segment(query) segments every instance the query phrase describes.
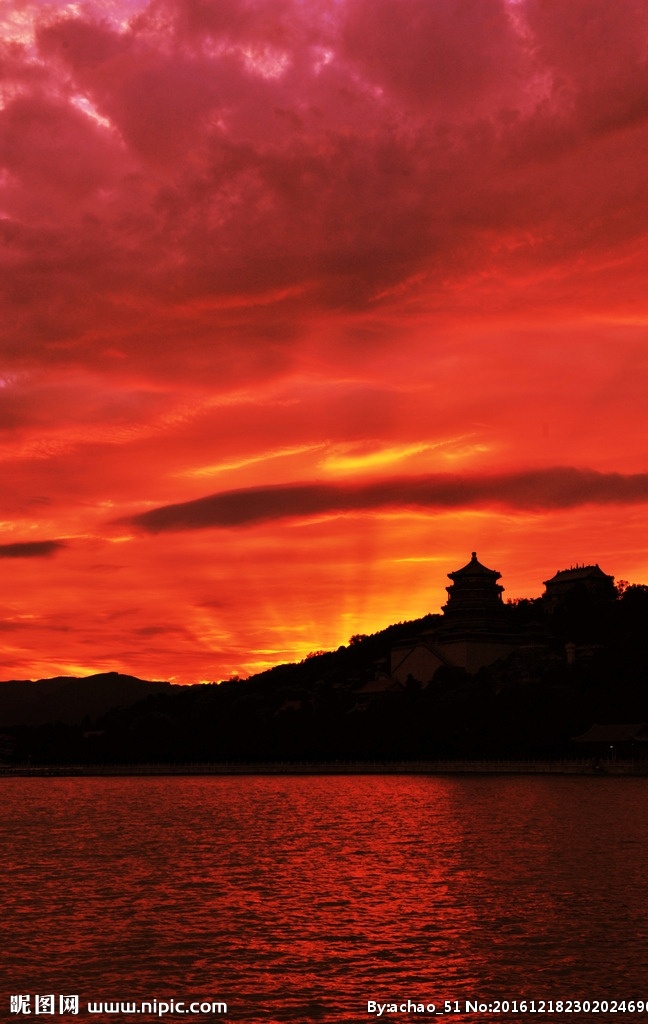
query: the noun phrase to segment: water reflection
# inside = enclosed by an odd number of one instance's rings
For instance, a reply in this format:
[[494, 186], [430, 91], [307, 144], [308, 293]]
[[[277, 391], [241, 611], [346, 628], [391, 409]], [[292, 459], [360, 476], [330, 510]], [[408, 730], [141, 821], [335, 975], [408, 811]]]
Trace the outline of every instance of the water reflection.
[[648, 789], [643, 779], [362, 777], [2, 779], [3, 895], [3, 1000], [8, 1008], [8, 993], [79, 992], [82, 999], [219, 998], [228, 1001], [232, 1021], [356, 1021], [366, 1018], [367, 999], [439, 1001], [469, 998], [647, 998], [647, 893]]

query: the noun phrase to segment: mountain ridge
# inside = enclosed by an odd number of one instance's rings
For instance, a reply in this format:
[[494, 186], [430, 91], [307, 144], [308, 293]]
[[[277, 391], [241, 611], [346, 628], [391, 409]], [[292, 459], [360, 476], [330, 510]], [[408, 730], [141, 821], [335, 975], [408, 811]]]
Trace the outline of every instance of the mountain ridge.
[[95, 718], [118, 706], [129, 706], [152, 694], [171, 692], [175, 685], [167, 681], [144, 680], [130, 674], [112, 671], [95, 673], [85, 677], [58, 676], [35, 680], [8, 680], [0, 682], [0, 728], [21, 725], [36, 726], [56, 721], [72, 725], [81, 723], [85, 717]]

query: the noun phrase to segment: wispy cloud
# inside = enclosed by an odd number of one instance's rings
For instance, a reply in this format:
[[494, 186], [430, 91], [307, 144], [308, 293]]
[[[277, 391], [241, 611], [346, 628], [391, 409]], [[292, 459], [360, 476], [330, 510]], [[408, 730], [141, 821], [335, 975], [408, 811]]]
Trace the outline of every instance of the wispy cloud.
[[305, 445], [283, 448], [278, 450], [263, 452], [244, 458], [224, 461], [213, 465], [203, 466], [193, 469], [184, 470], [182, 475], [192, 477], [208, 477], [257, 464], [307, 453], [322, 449], [325, 445], [321, 443], [316, 445]]

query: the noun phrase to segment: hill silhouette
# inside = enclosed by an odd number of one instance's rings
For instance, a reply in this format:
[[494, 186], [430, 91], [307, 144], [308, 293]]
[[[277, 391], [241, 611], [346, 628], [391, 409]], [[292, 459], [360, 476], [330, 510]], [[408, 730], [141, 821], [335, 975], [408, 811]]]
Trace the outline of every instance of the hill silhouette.
[[[374, 634], [354, 636], [336, 651], [315, 651], [301, 662], [280, 665], [252, 677], [191, 686], [152, 683], [111, 672], [86, 679], [0, 684], [1, 757], [9, 763], [178, 763], [231, 761], [314, 761], [456, 757], [562, 757], [584, 752], [575, 748], [572, 740], [596, 723], [648, 723], [648, 587], [620, 585], [612, 598], [599, 602], [586, 593], [575, 592], [559, 607], [548, 611], [541, 598], [506, 603], [503, 611], [511, 631], [519, 630], [521, 644], [510, 654], [472, 674], [444, 664], [427, 683], [411, 677], [400, 683], [390, 676], [390, 651], [396, 643], [439, 626], [438, 614], [390, 626]], [[20, 690], [28, 686], [29, 700]]]
[[35, 726], [57, 721], [68, 724], [80, 724], [85, 717], [95, 718], [118, 706], [131, 705], [151, 694], [171, 691], [173, 685], [168, 682], [145, 681], [133, 676], [116, 672], [104, 672], [81, 678], [61, 676], [36, 681], [26, 680], [12, 680], [0, 683], [0, 728], [18, 725], [28, 725]]

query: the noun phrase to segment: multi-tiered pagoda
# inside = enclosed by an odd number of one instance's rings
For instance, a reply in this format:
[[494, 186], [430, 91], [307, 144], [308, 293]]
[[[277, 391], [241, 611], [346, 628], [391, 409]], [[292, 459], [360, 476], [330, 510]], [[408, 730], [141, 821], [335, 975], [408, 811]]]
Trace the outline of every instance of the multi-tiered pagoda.
[[497, 583], [502, 574], [479, 563], [476, 552], [472, 552], [471, 559], [465, 566], [447, 575], [452, 584], [447, 587], [448, 600], [443, 609], [443, 618], [439, 626], [392, 649], [391, 675], [403, 684], [410, 676], [426, 684], [440, 666], [460, 668], [471, 674], [501, 658], [507, 657], [520, 643], [520, 637], [509, 632], [505, 622], [502, 598], [503, 586]]
[[497, 583], [502, 574], [486, 567], [478, 561], [476, 552], [472, 552], [470, 563], [447, 575], [454, 582], [446, 588], [448, 595], [448, 602], [443, 608], [444, 615], [449, 622], [466, 623], [471, 622], [477, 625], [483, 621], [486, 625], [492, 618], [501, 616], [502, 606], [502, 593], [505, 588]]

